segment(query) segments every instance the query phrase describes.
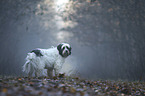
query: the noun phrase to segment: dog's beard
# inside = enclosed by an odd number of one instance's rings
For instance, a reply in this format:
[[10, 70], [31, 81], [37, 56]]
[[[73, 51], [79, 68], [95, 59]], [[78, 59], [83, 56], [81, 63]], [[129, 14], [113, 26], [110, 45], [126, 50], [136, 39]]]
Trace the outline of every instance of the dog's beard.
[[65, 57], [69, 56], [69, 51], [68, 50], [64, 50], [62, 53], [63, 57]]

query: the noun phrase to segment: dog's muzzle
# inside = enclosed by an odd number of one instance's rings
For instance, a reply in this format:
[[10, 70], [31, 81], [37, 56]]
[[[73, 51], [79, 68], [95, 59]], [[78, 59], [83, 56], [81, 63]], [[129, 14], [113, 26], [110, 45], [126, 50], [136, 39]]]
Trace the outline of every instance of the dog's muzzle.
[[70, 52], [68, 50], [64, 50], [62, 55], [64, 56], [62, 57], [66, 57], [70, 55]]

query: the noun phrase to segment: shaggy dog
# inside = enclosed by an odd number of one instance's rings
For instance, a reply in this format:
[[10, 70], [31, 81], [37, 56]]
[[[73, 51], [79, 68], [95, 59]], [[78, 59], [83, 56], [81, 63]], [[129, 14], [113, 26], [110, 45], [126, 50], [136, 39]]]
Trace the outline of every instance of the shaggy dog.
[[29, 75], [27, 76], [32, 76], [32, 75], [34, 72], [36, 77], [43, 73], [44, 69], [47, 69], [47, 74], [51, 79], [53, 75], [53, 70], [54, 70], [56, 77], [60, 71], [60, 69], [61, 69], [64, 62], [65, 62], [66, 56], [67, 58], [70, 54], [71, 56], [71, 46], [69, 44], [65, 43], [62, 43], [57, 46], [58, 47], [54, 47], [47, 49], [37, 49], [33, 50], [29, 53], [28, 54], [26, 58], [26, 62], [23, 66], [23, 72], [25, 72]]

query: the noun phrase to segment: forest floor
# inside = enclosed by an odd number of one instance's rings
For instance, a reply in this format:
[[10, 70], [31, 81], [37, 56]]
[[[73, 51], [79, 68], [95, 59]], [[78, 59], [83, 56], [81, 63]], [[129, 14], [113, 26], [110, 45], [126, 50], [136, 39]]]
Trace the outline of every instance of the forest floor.
[[62, 74], [61, 73], [58, 77], [54, 77], [51, 79], [50, 79], [47, 77], [36, 77], [38, 78], [33, 77], [29, 78], [30, 77], [12, 77], [0, 78], [0, 96], [130, 96], [134, 95], [139, 96], [145, 96], [145, 82], [139, 82], [135, 81], [135, 82], [126, 81], [122, 81], [104, 80], [100, 80], [92, 81], [84, 79], [80, 79], [79, 77], [69, 77], [65, 76]]

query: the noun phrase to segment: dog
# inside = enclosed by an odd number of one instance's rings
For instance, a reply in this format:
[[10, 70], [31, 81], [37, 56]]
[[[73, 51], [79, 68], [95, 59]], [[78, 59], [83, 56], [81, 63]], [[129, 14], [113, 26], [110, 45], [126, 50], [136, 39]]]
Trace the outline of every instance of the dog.
[[56, 47], [52, 47], [48, 49], [42, 49], [38, 48], [29, 52], [26, 58], [26, 61], [24, 65], [23, 66], [23, 72], [26, 72], [30, 78], [33, 74], [34, 73], [36, 77], [40, 76], [40, 74], [42, 74], [45, 68], [46, 70], [47, 68], [47, 73], [48, 77], [52, 78], [53, 74], [53, 70], [55, 72], [55, 76], [58, 76], [59, 73], [61, 68], [64, 63], [66, 58], [70, 55], [71, 55], [71, 49], [72, 49], [70, 45], [67, 43], [62, 43], [60, 44]]

